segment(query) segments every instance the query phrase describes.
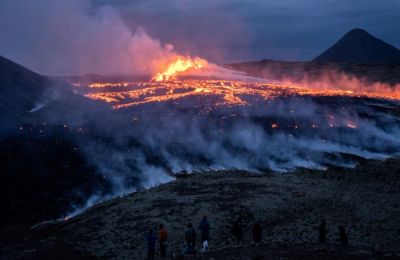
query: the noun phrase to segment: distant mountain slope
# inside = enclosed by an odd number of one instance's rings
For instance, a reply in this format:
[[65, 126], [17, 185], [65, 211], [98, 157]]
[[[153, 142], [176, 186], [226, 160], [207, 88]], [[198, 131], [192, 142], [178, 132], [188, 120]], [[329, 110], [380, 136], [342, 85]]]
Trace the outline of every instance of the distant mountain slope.
[[[24, 123], [33, 123], [39, 115], [36, 112], [40, 110], [48, 104], [54, 101], [68, 101], [63, 103], [68, 103], [74, 100], [82, 100], [82, 97], [74, 94], [71, 87], [64, 83], [47, 78], [25, 68], [17, 64], [12, 61], [0, 56], [0, 118], [2, 122], [0, 129], [2, 132], [15, 127], [19, 124]], [[52, 113], [57, 112], [53, 109]]]
[[353, 29], [342, 37], [342, 38], [331, 47], [313, 60], [319, 62], [337, 62], [360, 63], [400, 63], [400, 50], [393, 46], [373, 36], [366, 31], [361, 29]]
[[0, 56], [0, 118], [2, 122], [1, 128], [7, 128], [12, 126], [23, 117], [28, 115], [27, 112], [33, 108], [35, 104], [40, 98], [45, 90], [44, 85], [45, 87], [47, 79], [5, 58]]
[[68, 84], [62, 81], [40, 75], [1, 56], [0, 57], [0, 119], [2, 123], [0, 126], [0, 135], [14, 129], [22, 124], [35, 124], [40, 121], [48, 123], [59, 124], [69, 121], [77, 122], [89, 114], [94, 114], [94, 111], [98, 111], [105, 107], [102, 103], [93, 101], [85, 98], [79, 94], [75, 94], [73, 88]]
[[0, 215], [0, 226], [6, 223], [17, 223], [41, 221], [46, 219], [58, 217], [70, 210], [73, 205], [80, 205], [85, 202], [88, 196], [92, 195], [95, 191], [100, 193], [108, 187], [103, 177], [97, 174], [94, 167], [86, 163], [85, 158], [78, 146], [83, 140], [88, 139], [86, 132], [77, 132], [76, 129], [85, 128], [91, 122], [93, 117], [98, 117], [108, 110], [104, 105], [85, 98], [75, 93], [70, 85], [35, 73], [7, 59], [0, 56], [0, 177], [0, 200], [4, 213]]

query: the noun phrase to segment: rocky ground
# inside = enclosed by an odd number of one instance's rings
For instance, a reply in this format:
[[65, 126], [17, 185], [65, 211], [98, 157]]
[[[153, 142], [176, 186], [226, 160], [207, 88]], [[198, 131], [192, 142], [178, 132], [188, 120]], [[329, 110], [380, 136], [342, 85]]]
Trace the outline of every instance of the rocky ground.
[[[145, 259], [146, 251], [146, 232], [149, 227], [164, 223], [169, 233], [168, 249], [170, 253], [182, 248], [186, 224], [191, 221], [196, 228], [203, 215], [207, 214], [212, 227], [209, 253], [196, 256], [200, 259], [335, 259], [339, 258], [348, 259], [396, 258], [400, 256], [400, 159], [391, 159], [384, 161], [363, 161], [356, 169], [330, 169], [326, 171], [320, 171], [301, 169], [293, 173], [269, 173], [257, 174], [240, 171], [215, 171], [179, 176], [176, 181], [147, 190], [111, 200], [95, 206], [78, 216], [71, 219], [32, 226], [21, 225], [4, 227], [0, 234], [2, 238], [1, 246], [3, 259], [26, 258], [41, 258], [78, 259], [93, 258], [116, 259]], [[230, 232], [233, 219], [239, 215], [243, 217], [245, 225], [245, 243], [238, 246], [234, 241]], [[256, 221], [260, 221], [264, 229], [263, 245], [256, 246], [251, 244], [251, 226]], [[328, 244], [323, 246], [317, 243], [318, 237], [318, 226], [321, 218], [326, 218], [328, 233]], [[339, 225], [346, 226], [351, 248], [341, 248], [337, 243]]]

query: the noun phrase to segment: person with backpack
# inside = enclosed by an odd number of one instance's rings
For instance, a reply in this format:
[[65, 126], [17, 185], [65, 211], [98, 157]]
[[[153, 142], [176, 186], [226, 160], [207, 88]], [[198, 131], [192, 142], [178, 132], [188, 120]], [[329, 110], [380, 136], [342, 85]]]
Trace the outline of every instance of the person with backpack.
[[207, 243], [207, 247], [208, 247], [209, 237], [209, 232], [211, 228], [209, 223], [207, 219], [207, 216], [204, 216], [202, 220], [199, 225], [199, 229], [201, 234], [201, 246], [204, 248], [205, 241]]
[[166, 256], [166, 251], [167, 247], [166, 243], [168, 236], [168, 234], [163, 224], [160, 224], [159, 227], [158, 235], [160, 247], [160, 254], [161, 258], [167, 257]]
[[195, 248], [196, 237], [196, 233], [191, 223], [188, 223], [187, 228], [187, 230], [185, 234], [185, 242], [186, 240], [188, 251], [187, 249], [188, 254], [194, 254]]

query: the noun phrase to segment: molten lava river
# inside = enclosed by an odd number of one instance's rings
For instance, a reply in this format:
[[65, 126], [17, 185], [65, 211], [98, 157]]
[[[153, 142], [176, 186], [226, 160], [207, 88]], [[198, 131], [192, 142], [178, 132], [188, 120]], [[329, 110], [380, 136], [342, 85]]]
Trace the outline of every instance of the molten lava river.
[[258, 101], [262, 100], [267, 101], [277, 97], [292, 96], [335, 96], [364, 97], [394, 100], [400, 99], [400, 93], [388, 91], [375, 92], [334, 89], [318, 89], [304, 88], [294, 85], [289, 85], [269, 83], [237, 81], [221, 80], [190, 80], [185, 80], [138, 82], [119, 82], [115, 83], [99, 82], [88, 84], [89, 91], [86, 96], [95, 100], [100, 100], [112, 104], [113, 109], [125, 108], [142, 104], [158, 102], [165, 102], [170, 101], [179, 102], [183, 99], [189, 97], [195, 97], [210, 98], [215, 100], [215, 106], [240, 106], [253, 104], [248, 100]]

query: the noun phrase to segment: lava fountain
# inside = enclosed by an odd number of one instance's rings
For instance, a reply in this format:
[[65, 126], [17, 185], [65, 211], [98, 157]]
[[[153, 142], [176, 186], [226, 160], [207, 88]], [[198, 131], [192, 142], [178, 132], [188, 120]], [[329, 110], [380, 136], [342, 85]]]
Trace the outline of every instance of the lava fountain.
[[165, 81], [173, 79], [176, 79], [176, 76], [181, 73], [188, 71], [198, 70], [204, 68], [208, 65], [208, 61], [197, 57], [195, 58], [178, 56], [178, 57], [168, 64], [167, 63], [167, 68], [163, 71], [156, 74], [152, 79], [155, 81]]

